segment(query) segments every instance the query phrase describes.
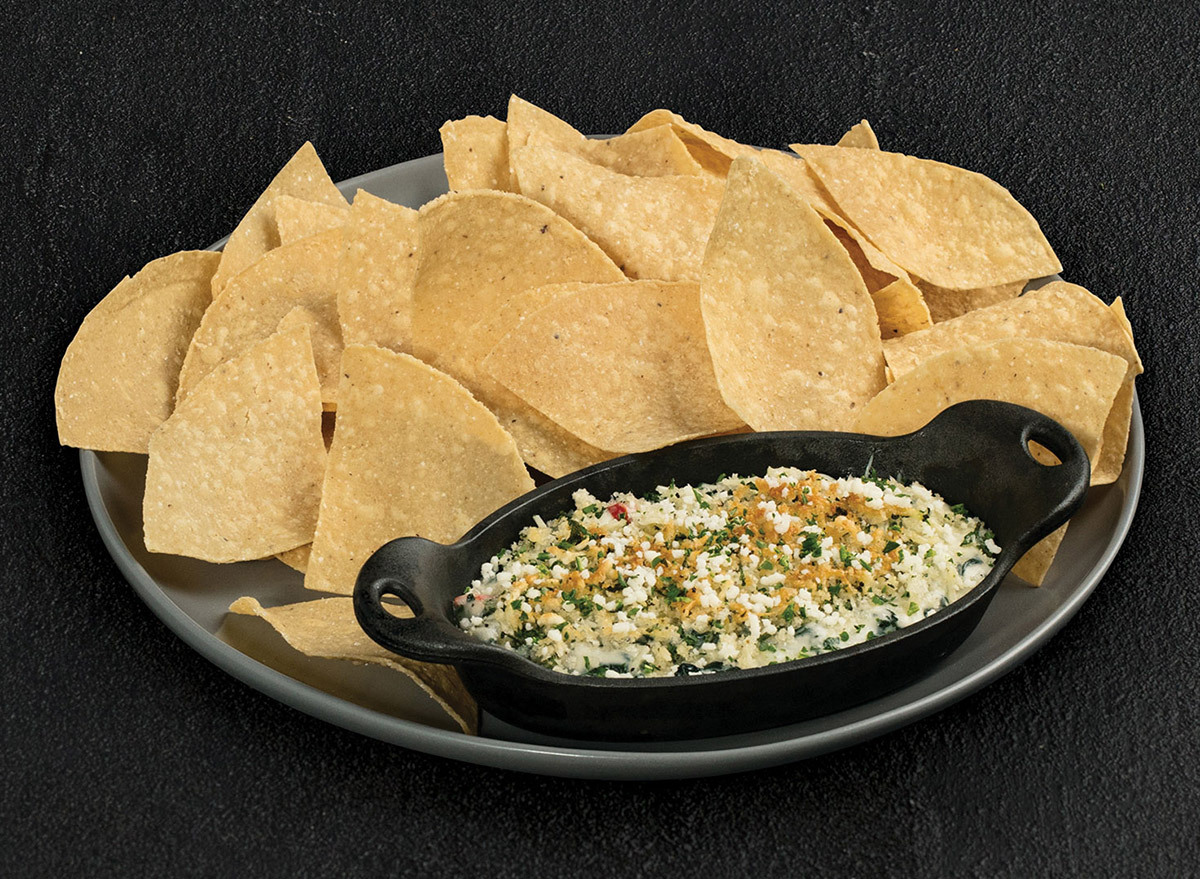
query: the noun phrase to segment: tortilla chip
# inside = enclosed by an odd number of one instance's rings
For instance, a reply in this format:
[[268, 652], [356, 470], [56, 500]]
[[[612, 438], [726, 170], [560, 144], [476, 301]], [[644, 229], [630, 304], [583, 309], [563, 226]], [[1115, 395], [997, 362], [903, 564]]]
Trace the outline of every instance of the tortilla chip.
[[190, 250], [151, 261], [132, 278], [124, 278], [84, 319], [63, 357], [55, 390], [56, 417], [60, 444], [97, 450], [146, 453], [151, 433], [168, 418], [173, 408], [180, 367], [191, 338], [211, 300], [210, 280], [221, 257], [215, 252]]
[[330, 179], [311, 143], [306, 142], [284, 166], [238, 224], [224, 246], [218, 268], [212, 279], [213, 297], [219, 296], [232, 278], [259, 260], [268, 252], [280, 245], [275, 219], [274, 199], [282, 195], [289, 195], [312, 202], [344, 207], [347, 202]]
[[479, 189], [514, 191], [515, 187], [508, 165], [508, 140], [506, 123], [493, 117], [468, 116], [463, 119], [446, 122], [439, 131], [443, 145], [444, 165], [449, 187], [453, 191]]
[[[363, 632], [354, 614], [352, 599], [333, 597], [264, 609], [255, 598], [247, 596], [237, 600], [228, 608], [231, 613], [257, 616], [269, 623], [293, 648], [310, 657], [375, 664], [396, 670], [412, 680], [439, 704], [462, 729], [465, 734], [477, 733], [478, 710], [452, 666], [418, 662], [397, 655], [378, 645]], [[400, 616], [412, 616], [406, 607]]]
[[704, 171], [671, 126], [664, 125], [603, 140], [592, 140], [558, 117], [514, 95], [508, 105], [509, 151], [513, 155], [531, 142], [553, 147], [626, 175], [641, 176], [698, 175]]
[[627, 175], [652, 177], [684, 175], [701, 175], [705, 172], [672, 127], [664, 125], [600, 140], [586, 140], [585, 157], [597, 164]]
[[[1134, 390], [1132, 377], [1127, 379], [1117, 396], [1105, 426], [1100, 458], [1093, 476], [1095, 484], [1105, 484], [1118, 478], [1123, 468], [1132, 416]], [[1121, 298], [1117, 297], [1110, 307], [1125, 332], [1131, 346], [1134, 344], [1132, 328], [1125, 311]], [[1134, 352], [1140, 372], [1141, 360], [1134, 347]]]
[[1121, 323], [1123, 328], [1131, 341], [1133, 340], [1133, 334], [1132, 327], [1125, 310], [1121, 297], [1117, 296], [1110, 307]]
[[422, 359], [455, 376], [473, 390], [467, 335], [472, 326], [518, 291], [567, 281], [610, 282], [624, 279], [620, 271], [595, 243], [553, 211], [523, 196], [497, 192], [473, 191], [446, 195], [422, 207], [418, 219], [420, 250], [413, 300], [413, 351]]
[[341, 227], [348, 217], [346, 204], [334, 205], [310, 201], [283, 194], [274, 200], [274, 207], [276, 224], [280, 245], [286, 245], [309, 236]]
[[360, 190], [356, 195], [343, 231], [344, 243], [337, 272], [336, 297], [343, 344], [372, 344], [398, 351], [410, 351], [412, 338], [412, 300], [417, 268], [417, 212]]
[[1065, 523], [1031, 548], [1016, 562], [1011, 572], [1034, 586], [1041, 586], [1064, 537], [1069, 523]]
[[727, 404], [754, 430], [799, 429], [839, 430], [849, 428], [861, 407], [885, 386], [884, 362], [875, 308], [857, 270], [819, 215], [786, 183], [755, 160], [737, 159], [731, 167], [726, 195], [706, 253], [701, 285], [703, 314], [719, 387]]
[[1118, 479], [1123, 469], [1132, 417], [1134, 390], [1134, 382], [1132, 378], [1127, 378], [1118, 392], [1105, 423], [1100, 454], [1093, 471], [1091, 485], [1110, 484]]
[[814, 209], [822, 216], [850, 255], [863, 278], [869, 292], [880, 290], [897, 280], [911, 281], [907, 272], [889, 259], [843, 216], [830, 195], [802, 158], [772, 150], [764, 150], [758, 155], [762, 162], [809, 202]]
[[497, 343], [527, 315], [536, 311], [560, 297], [586, 289], [592, 285], [572, 283], [530, 289], [515, 294], [472, 326], [464, 341], [474, 396], [494, 413], [503, 428], [511, 434], [525, 463], [554, 479], [614, 456], [587, 443], [547, 417], [493, 378], [483, 366], [483, 361]]
[[1020, 281], [988, 287], [956, 290], [938, 287], [922, 280], [915, 281], [922, 292], [935, 324], [954, 319], [972, 311], [1015, 299], [1021, 295], [1028, 281]]
[[889, 258], [914, 275], [942, 287], [961, 289], [999, 285], [1057, 273], [1062, 267], [1034, 218], [1003, 187], [981, 174], [933, 161], [877, 150], [796, 144], [791, 148], [805, 158], [845, 216]]
[[299, 327], [272, 335], [209, 373], [151, 437], [143, 507], [145, 545], [149, 551], [189, 556], [215, 562], [259, 559], [312, 541], [326, 457], [321, 431], [320, 389], [307, 329]]
[[290, 550], [275, 554], [274, 557], [293, 569], [302, 573], [306, 571], [311, 550], [311, 544], [305, 544]]
[[327, 403], [334, 403], [338, 379], [338, 365], [342, 344], [336, 301], [337, 264], [342, 245], [341, 230], [332, 230], [275, 249], [228, 284], [224, 292], [206, 311], [188, 349], [179, 378], [177, 404], [183, 401], [202, 379], [219, 365], [239, 355], [276, 331], [281, 321], [296, 307], [303, 307], [311, 315], [312, 345], [322, 386], [322, 400]]
[[955, 348], [924, 360], [877, 395], [861, 412], [854, 429], [860, 432], [888, 436], [904, 434], [920, 428], [949, 406], [970, 399], [995, 399], [1026, 406], [1055, 419], [1075, 435], [1095, 468], [1101, 444], [1104, 425], [1129, 366], [1121, 357], [1094, 348], [1049, 340], [1009, 338], [986, 344]]
[[596, 285], [562, 296], [525, 318], [500, 341], [484, 362], [484, 368], [506, 387], [572, 433], [599, 448], [618, 453], [646, 451], [691, 438], [737, 429], [743, 422], [722, 402], [706, 343], [697, 284], [641, 281], [609, 285]]
[[705, 176], [632, 177], [612, 171], [552, 147], [530, 143], [510, 157], [522, 193], [550, 207], [593, 239], [632, 278], [667, 280], [697, 280], [706, 242], [722, 198], [723, 183]]
[[1109, 307], [1083, 287], [1063, 282], [1053, 282], [1034, 291], [935, 325], [928, 329], [885, 342], [884, 351], [888, 363], [897, 377], [908, 373], [923, 361], [951, 349], [974, 346], [1009, 337], [1058, 341], [1093, 347], [1123, 357], [1128, 363], [1127, 380], [1142, 372], [1141, 362], [1119, 319]]
[[305, 581], [307, 588], [351, 595], [360, 566], [380, 546], [398, 536], [418, 535], [447, 544], [457, 539], [487, 514], [533, 487], [513, 441], [491, 413], [454, 380], [410, 356], [375, 347], [347, 346], [343, 358], [336, 433], [329, 453], [317, 527]]
[[879, 144], [875, 134], [868, 120], [863, 119], [851, 127], [839, 140], [836, 145], [840, 147], [846, 147], [879, 150]]
[[628, 129], [627, 134], [670, 124], [704, 170], [720, 177], [726, 177], [734, 157], [755, 156], [758, 151], [754, 148], [723, 137], [689, 122], [677, 114], [665, 109], [657, 109], [643, 116]]
[[885, 341], [926, 329], [933, 326], [929, 310], [919, 289], [906, 279], [896, 279], [887, 286], [871, 292], [879, 323], [881, 338]]

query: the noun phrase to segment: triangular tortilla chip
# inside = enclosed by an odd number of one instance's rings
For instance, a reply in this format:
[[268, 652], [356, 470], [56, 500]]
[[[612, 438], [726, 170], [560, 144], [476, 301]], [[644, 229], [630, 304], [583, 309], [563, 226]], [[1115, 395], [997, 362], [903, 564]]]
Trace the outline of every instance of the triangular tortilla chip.
[[236, 227], [223, 248], [219, 266], [212, 279], [213, 297], [219, 296], [231, 279], [260, 259], [269, 251], [279, 246], [278, 231], [275, 224], [274, 200], [281, 195], [289, 195], [309, 201], [345, 207], [346, 201], [331, 180], [311, 143], [306, 142], [278, 173]]
[[520, 195], [488, 191], [473, 191], [446, 195], [421, 207], [418, 220], [420, 247], [413, 302], [413, 349], [416, 355], [473, 388], [467, 334], [472, 326], [518, 291], [567, 281], [610, 282], [624, 279], [622, 273], [593, 241], [551, 210]]
[[61, 444], [98, 450], [146, 453], [151, 434], [169, 416], [173, 408], [179, 373], [188, 345], [211, 299], [211, 278], [221, 257], [213, 251], [181, 252], [152, 261], [133, 277], [122, 280], [84, 319], [62, 360], [55, 391], [56, 419]]
[[337, 273], [337, 305], [344, 344], [373, 344], [399, 351], [409, 351], [412, 340], [412, 300], [417, 270], [417, 211], [397, 205], [360, 190], [356, 195], [343, 231], [344, 242]]
[[483, 361], [499, 340], [516, 327], [526, 315], [538, 310], [558, 298], [588, 288], [589, 284], [572, 283], [527, 289], [515, 294], [480, 319], [466, 334], [464, 351], [470, 365], [471, 387], [476, 398], [493, 412], [504, 429], [512, 435], [527, 466], [556, 478], [614, 456], [587, 443], [547, 417], [493, 378], [483, 366]]
[[865, 236], [846, 219], [834, 203], [832, 197], [801, 157], [772, 150], [764, 150], [758, 156], [767, 168], [778, 175], [795, 191], [807, 200], [816, 211], [827, 221], [835, 235], [847, 250], [871, 293], [887, 286], [897, 279], [910, 281], [909, 275], [868, 241]]
[[189, 346], [180, 375], [176, 402], [182, 402], [201, 379], [219, 365], [237, 356], [274, 332], [287, 314], [297, 307], [304, 307], [312, 317], [312, 344], [322, 385], [322, 398], [327, 403], [334, 403], [338, 379], [338, 362], [342, 345], [336, 298], [337, 261], [342, 245], [341, 230], [331, 230], [271, 251], [257, 263], [233, 280], [207, 310]]
[[919, 289], [909, 281], [902, 278], [893, 281], [885, 287], [870, 292], [875, 306], [879, 324], [881, 337], [884, 341], [929, 328], [933, 325], [928, 307]]
[[928, 329], [885, 342], [884, 349], [885, 357], [895, 376], [899, 377], [909, 372], [925, 360], [951, 349], [975, 346], [1008, 337], [1050, 340], [1094, 347], [1122, 357], [1129, 363], [1127, 379], [1143, 372], [1141, 362], [1117, 315], [1098, 298], [1082, 287], [1064, 282], [1053, 282], [1034, 291], [932, 326]]
[[1034, 586], [1041, 586], [1064, 537], [1069, 523], [1061, 526], [1036, 544], [1019, 559], [1012, 569], [1012, 573]]
[[877, 395], [861, 412], [854, 429], [860, 432], [891, 437], [918, 429], [950, 405], [970, 399], [994, 399], [1022, 405], [1054, 418], [1074, 434], [1095, 467], [1107, 416], [1129, 368], [1126, 359], [1094, 348], [1054, 341], [1009, 338], [990, 343], [955, 348], [924, 360]]
[[561, 297], [528, 315], [499, 342], [483, 364], [493, 377], [561, 426], [597, 447], [618, 453], [645, 451], [687, 439], [739, 429], [743, 422], [723, 403], [706, 345], [697, 284], [642, 281], [610, 285], [595, 285]]
[[725, 177], [734, 158], [742, 156], [753, 156], [757, 153], [756, 149], [721, 136], [688, 121], [674, 112], [664, 109], [656, 109], [644, 115], [628, 129], [627, 134], [665, 125], [671, 125], [696, 159], [705, 170], [720, 177]]
[[930, 310], [931, 316], [935, 324], [954, 319], [972, 311], [1015, 299], [1022, 294], [1027, 282], [1023, 280], [994, 286], [963, 289], [952, 289], [939, 287], [919, 279], [915, 281], [921, 291]]
[[341, 227], [347, 221], [348, 209], [345, 204], [335, 205], [305, 200], [289, 195], [282, 195], [274, 200], [275, 217], [280, 246], [284, 246], [309, 236]]
[[706, 176], [634, 177], [611, 171], [553, 147], [531, 143], [510, 156], [521, 192], [553, 209], [593, 239], [632, 278], [668, 280], [697, 280], [706, 242], [721, 201], [724, 183]]
[[[478, 723], [478, 709], [452, 666], [418, 662], [397, 655], [376, 644], [361, 630], [354, 613], [352, 599], [334, 597], [269, 608], [264, 608], [254, 597], [242, 597], [228, 608], [231, 613], [257, 616], [269, 623], [291, 647], [310, 657], [376, 664], [398, 671], [411, 679], [443, 708], [465, 733], [475, 734]], [[406, 607], [400, 616], [412, 616]]]
[[705, 256], [701, 289], [704, 320], [717, 379], [726, 403], [755, 430], [802, 429], [847, 430], [860, 408], [885, 385], [884, 362], [875, 308], [858, 272], [845, 251], [810, 204], [756, 160], [738, 159], [732, 164], [725, 198]]
[[696, 175], [705, 172], [670, 125], [664, 125], [628, 133], [604, 140], [592, 140], [558, 117], [514, 95], [510, 99], [508, 110], [509, 150], [512, 155], [532, 141], [559, 149], [623, 174], [637, 176]]
[[443, 146], [444, 167], [450, 191], [481, 189], [513, 191], [515, 186], [509, 169], [507, 127], [506, 123], [493, 117], [468, 116], [463, 119], [448, 121], [439, 130]]
[[326, 455], [321, 434], [320, 390], [307, 329], [299, 327], [275, 334], [217, 368], [195, 387], [151, 438], [143, 508], [146, 549], [221, 562], [256, 559], [295, 548], [313, 539]]
[[836, 145], [840, 147], [847, 147], [880, 150], [879, 144], [875, 134], [868, 120], [863, 119], [851, 127], [839, 140]]
[[453, 542], [486, 515], [533, 487], [513, 440], [500, 426], [493, 415], [452, 378], [409, 356], [374, 347], [347, 346], [343, 358], [336, 432], [329, 454], [317, 528], [305, 580], [307, 588], [345, 594], [352, 593], [360, 567], [379, 546], [396, 537], [418, 535], [443, 543]]
[[1122, 472], [1126, 453], [1132, 416], [1134, 392], [1134, 379], [1127, 378], [1116, 395], [1103, 430], [1103, 438], [1100, 453], [1093, 470], [1091, 484], [1095, 485], [1108, 484], [1116, 481]]
[[275, 558], [281, 561], [289, 567], [302, 573], [306, 571], [309, 557], [311, 550], [311, 544], [305, 544], [294, 549], [275, 554]]
[[840, 211], [882, 252], [909, 272], [936, 285], [956, 289], [991, 286], [1050, 275], [1061, 270], [1061, 265], [1034, 218], [1001, 185], [980, 174], [942, 163], [890, 152], [794, 143], [791, 148], [805, 159], [835, 200]]

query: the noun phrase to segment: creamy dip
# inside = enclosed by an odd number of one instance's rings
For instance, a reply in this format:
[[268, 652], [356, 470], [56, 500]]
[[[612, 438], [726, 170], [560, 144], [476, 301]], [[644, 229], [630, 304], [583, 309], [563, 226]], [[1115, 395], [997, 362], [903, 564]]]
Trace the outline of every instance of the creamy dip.
[[503, 645], [559, 672], [614, 677], [683, 675], [762, 666], [815, 655], [870, 640], [924, 619], [968, 592], [987, 575], [1000, 548], [982, 522], [919, 485], [872, 477], [839, 479], [793, 468], [773, 468], [760, 478], [723, 477], [715, 484], [664, 486], [641, 498], [622, 492], [603, 502], [582, 489], [574, 494], [575, 509], [546, 523], [538, 516], [517, 543], [485, 564], [467, 592], [456, 599], [461, 628], [482, 640]]

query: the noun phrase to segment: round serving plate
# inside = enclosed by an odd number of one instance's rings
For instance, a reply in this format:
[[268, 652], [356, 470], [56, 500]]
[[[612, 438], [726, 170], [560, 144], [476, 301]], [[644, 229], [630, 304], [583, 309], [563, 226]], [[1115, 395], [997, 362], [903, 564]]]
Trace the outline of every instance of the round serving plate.
[[[1144, 462], [1143, 424], [1136, 395], [1125, 466], [1117, 483], [1090, 489], [1041, 588], [1033, 589], [1012, 575], [1002, 584], [980, 624], [964, 644], [915, 684], [850, 710], [770, 730], [718, 738], [645, 744], [599, 744], [539, 736], [484, 715], [478, 736], [462, 734], [416, 684], [387, 669], [341, 661], [308, 658], [295, 653], [261, 620], [226, 613], [231, 602], [250, 594], [266, 607], [314, 599], [315, 593], [303, 589], [301, 575], [275, 560], [215, 565], [192, 559], [149, 553], [143, 545], [141, 511], [146, 465], [145, 455], [80, 451], [81, 470], [89, 507], [108, 550], [125, 577], [153, 612], [193, 649], [235, 677], [275, 699], [335, 725], [408, 748], [483, 765], [558, 776], [613, 779], [653, 779], [710, 776], [762, 768], [819, 755], [881, 735], [951, 705], [1013, 669], [1056, 633], [1076, 612], [1099, 583], [1125, 539], [1140, 495]], [[384, 168], [338, 184], [349, 198], [359, 189], [414, 208], [447, 191], [440, 154]]]

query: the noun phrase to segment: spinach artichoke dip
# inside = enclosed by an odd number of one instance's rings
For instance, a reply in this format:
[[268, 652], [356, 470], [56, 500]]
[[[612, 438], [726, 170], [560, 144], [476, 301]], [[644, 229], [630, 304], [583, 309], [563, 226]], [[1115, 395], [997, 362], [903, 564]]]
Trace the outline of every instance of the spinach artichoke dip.
[[461, 628], [482, 640], [506, 646], [557, 672], [614, 678], [684, 675], [762, 666], [811, 656], [870, 640], [919, 621], [962, 596], [987, 575], [1000, 548], [982, 522], [921, 486], [872, 477], [839, 479], [793, 468], [773, 468], [760, 478], [722, 477], [716, 484], [665, 486], [641, 498], [623, 492], [603, 502], [582, 489], [574, 494], [575, 511], [524, 528], [519, 541], [484, 565], [468, 591], [456, 599]]

